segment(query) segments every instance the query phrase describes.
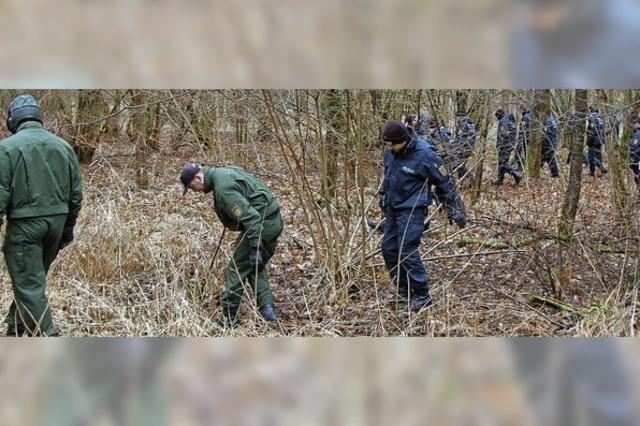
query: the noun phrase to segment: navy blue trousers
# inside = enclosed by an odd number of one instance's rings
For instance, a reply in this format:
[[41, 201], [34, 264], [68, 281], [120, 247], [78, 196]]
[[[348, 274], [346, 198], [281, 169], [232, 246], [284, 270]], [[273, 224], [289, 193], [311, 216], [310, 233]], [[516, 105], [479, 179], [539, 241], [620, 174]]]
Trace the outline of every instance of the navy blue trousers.
[[386, 267], [389, 271], [392, 283], [397, 286], [399, 293], [404, 296], [408, 296], [410, 291], [411, 297], [427, 296], [429, 289], [426, 270], [418, 250], [425, 227], [426, 208], [418, 207], [412, 210], [408, 209], [396, 210], [391, 208], [387, 208], [382, 246], [382, 252]]

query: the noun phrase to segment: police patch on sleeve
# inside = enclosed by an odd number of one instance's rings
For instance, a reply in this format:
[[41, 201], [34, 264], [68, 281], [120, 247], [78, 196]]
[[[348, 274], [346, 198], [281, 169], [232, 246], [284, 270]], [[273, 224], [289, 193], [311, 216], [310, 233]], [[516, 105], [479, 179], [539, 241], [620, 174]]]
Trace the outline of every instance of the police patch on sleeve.
[[439, 172], [444, 176], [448, 175], [447, 170], [444, 164], [443, 164], [438, 167]]
[[235, 217], [239, 219], [241, 217], [243, 213], [241, 208], [240, 207], [236, 205], [235, 207], [234, 205], [231, 211], [234, 216]]

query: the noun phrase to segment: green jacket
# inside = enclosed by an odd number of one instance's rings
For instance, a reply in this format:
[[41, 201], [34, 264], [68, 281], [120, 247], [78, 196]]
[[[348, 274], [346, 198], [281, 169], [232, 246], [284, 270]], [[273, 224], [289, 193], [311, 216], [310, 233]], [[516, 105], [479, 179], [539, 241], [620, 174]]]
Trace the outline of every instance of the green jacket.
[[260, 245], [263, 221], [278, 209], [278, 202], [262, 181], [240, 168], [236, 167], [225, 167], [223, 168], [204, 168], [204, 183], [206, 192], [213, 191], [215, 213], [226, 228], [238, 231], [244, 231], [252, 247]]
[[68, 214], [74, 221], [81, 207], [82, 197], [82, 187], [80, 170], [76, 154], [68, 143], [45, 130], [39, 122], [27, 121], [20, 125], [16, 133], [0, 142], [0, 220], [5, 214], [11, 219]]

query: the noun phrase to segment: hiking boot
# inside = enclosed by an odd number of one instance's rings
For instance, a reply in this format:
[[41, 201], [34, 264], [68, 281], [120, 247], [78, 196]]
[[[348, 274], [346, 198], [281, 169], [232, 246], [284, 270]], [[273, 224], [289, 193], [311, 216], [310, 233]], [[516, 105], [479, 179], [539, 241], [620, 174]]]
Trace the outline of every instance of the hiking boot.
[[433, 300], [430, 294], [425, 295], [427, 296], [415, 296], [411, 299], [410, 304], [410, 309], [413, 311], [419, 311], [422, 309], [432, 305], [433, 304]]
[[277, 322], [277, 316], [273, 304], [267, 304], [260, 308], [260, 313], [264, 320], [270, 322]]

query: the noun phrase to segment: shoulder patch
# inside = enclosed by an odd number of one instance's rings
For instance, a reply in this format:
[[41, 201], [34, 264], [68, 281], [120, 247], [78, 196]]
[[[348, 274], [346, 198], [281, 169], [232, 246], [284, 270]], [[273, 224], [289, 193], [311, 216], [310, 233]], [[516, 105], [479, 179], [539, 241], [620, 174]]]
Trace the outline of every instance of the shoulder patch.
[[444, 164], [443, 164], [438, 167], [438, 171], [444, 176], [446, 176], [448, 173], [446, 168]]
[[232, 207], [231, 211], [235, 218], [236, 217], [237, 219], [241, 218], [243, 213], [241, 208], [238, 206], [236, 205]]

